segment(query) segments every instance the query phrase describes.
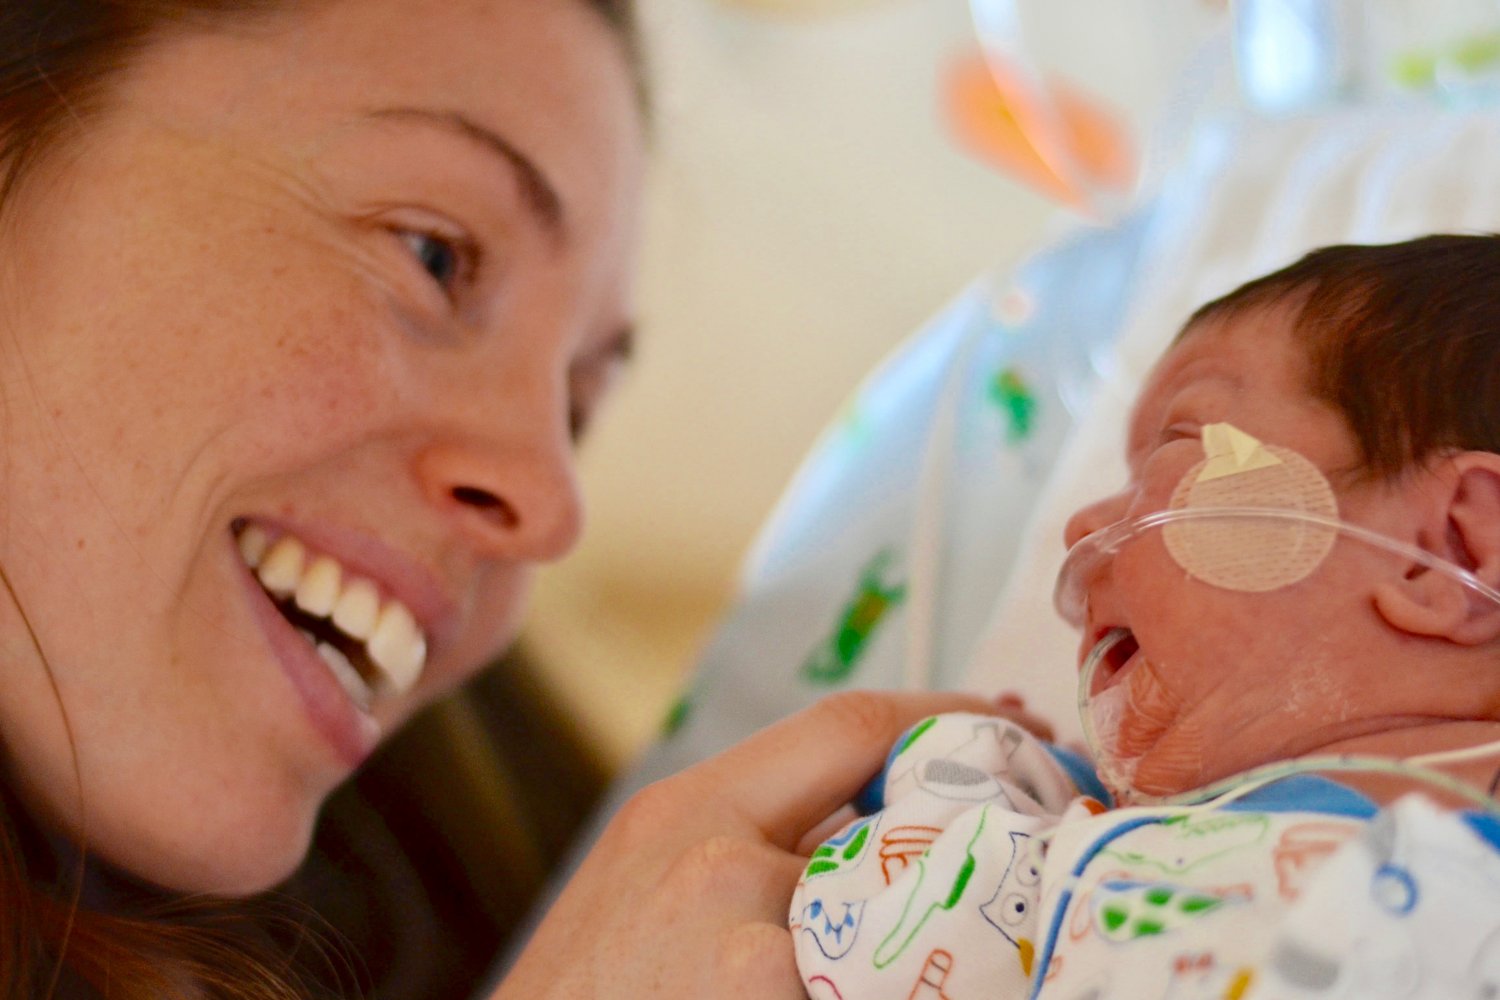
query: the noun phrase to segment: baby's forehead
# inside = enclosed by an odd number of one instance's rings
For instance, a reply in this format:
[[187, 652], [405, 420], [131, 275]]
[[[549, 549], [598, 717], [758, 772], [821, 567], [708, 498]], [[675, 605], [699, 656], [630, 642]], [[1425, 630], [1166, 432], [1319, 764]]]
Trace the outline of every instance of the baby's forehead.
[[1128, 429], [1132, 438], [1146, 426], [1161, 418], [1163, 410], [1181, 393], [1200, 388], [1211, 389], [1220, 386], [1231, 390], [1243, 383], [1247, 359], [1239, 356], [1220, 336], [1193, 331], [1186, 338], [1175, 341], [1150, 370], [1130, 411]]
[[1130, 443], [1155, 429], [1153, 425], [1166, 417], [1166, 410], [1177, 397], [1219, 394], [1238, 394], [1253, 390], [1268, 390], [1308, 399], [1313, 395], [1307, 383], [1308, 363], [1303, 337], [1299, 334], [1300, 302], [1285, 301], [1232, 309], [1198, 318], [1186, 325], [1148, 373], [1130, 413], [1127, 428]]
[[1148, 373], [1137, 401], [1137, 407], [1184, 385], [1201, 380], [1222, 380], [1241, 386], [1254, 382], [1265, 382], [1283, 388], [1303, 389], [1308, 362], [1305, 341], [1300, 331], [1301, 307], [1298, 302], [1281, 302], [1264, 305], [1248, 306], [1200, 317], [1184, 326]]

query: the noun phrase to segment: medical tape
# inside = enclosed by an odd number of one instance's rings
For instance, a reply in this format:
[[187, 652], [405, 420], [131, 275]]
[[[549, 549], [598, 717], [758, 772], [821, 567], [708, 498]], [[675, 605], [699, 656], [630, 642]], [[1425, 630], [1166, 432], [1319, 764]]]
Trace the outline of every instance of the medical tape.
[[[1334, 528], [1308, 521], [1226, 517], [1172, 522], [1163, 526], [1164, 543], [1175, 562], [1191, 575], [1214, 586], [1234, 591], [1261, 592], [1287, 587], [1309, 576], [1331, 552], [1337, 533]], [[1207, 457], [1182, 478], [1170, 499], [1169, 509], [1204, 508], [1271, 508], [1303, 512], [1331, 519], [1338, 517], [1337, 504], [1331, 485], [1313, 463], [1293, 450], [1261, 442], [1227, 423], [1207, 425], [1201, 434]]]

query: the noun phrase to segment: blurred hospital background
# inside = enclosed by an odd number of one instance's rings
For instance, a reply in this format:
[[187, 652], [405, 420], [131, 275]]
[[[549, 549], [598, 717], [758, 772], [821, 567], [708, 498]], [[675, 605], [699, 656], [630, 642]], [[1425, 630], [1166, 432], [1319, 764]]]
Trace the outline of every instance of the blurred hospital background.
[[[526, 638], [548, 685], [594, 735], [608, 762], [626, 762], [655, 733], [709, 627], [734, 593], [736, 565], [815, 438], [875, 363], [984, 269], [1003, 264], [1035, 244], [1061, 214], [1055, 202], [961, 150], [943, 114], [944, 76], [979, 50], [967, 0], [645, 0], [643, 5], [657, 101], [654, 167], [649, 189], [640, 309], [642, 337], [637, 364], [585, 449], [584, 470], [591, 520], [581, 551], [543, 578]], [[1056, 21], [1091, 6], [1120, 30], [1080, 33], [1073, 56], [1084, 63], [1113, 62], [1123, 71], [1106, 75], [1120, 114], [1152, 115], [1165, 82], [1153, 71], [1171, 29], [1142, 16], [1139, 0], [1052, 5]], [[1196, 1], [1176, 5], [1212, 21], [1214, 9]]]
[[[1060, 106], [1077, 95], [1084, 126], [1102, 128], [1104, 195], [1128, 199], [1133, 179], [1170, 163], [1203, 110], [1242, 100], [1268, 116], [1288, 115], [1385, 89], [1430, 90], [1456, 74], [1469, 90], [1489, 88], [1497, 51], [1492, 0], [881, 0], [642, 0], [656, 103], [654, 167], [649, 186], [640, 314], [643, 335], [637, 366], [586, 448], [583, 466], [592, 522], [578, 555], [544, 576], [526, 639], [548, 693], [578, 719], [607, 766], [622, 766], [651, 739], [711, 626], [734, 595], [736, 567], [802, 458], [872, 367], [980, 273], [1001, 271], [1092, 208], [1107, 219], [1111, 208], [1068, 193], [1004, 147], [1015, 136], [974, 140], [955, 119], [956, 79], [977, 65], [982, 43], [1024, 81], [1047, 79]], [[1026, 117], [1012, 93], [1010, 105], [979, 108], [985, 115]]]

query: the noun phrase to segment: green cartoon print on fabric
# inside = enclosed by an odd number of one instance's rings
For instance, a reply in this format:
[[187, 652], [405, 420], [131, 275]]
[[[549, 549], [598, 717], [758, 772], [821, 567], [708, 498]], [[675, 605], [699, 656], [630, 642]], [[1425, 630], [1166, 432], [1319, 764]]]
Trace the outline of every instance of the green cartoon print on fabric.
[[1137, 868], [1151, 868], [1171, 878], [1202, 870], [1207, 866], [1262, 842], [1266, 837], [1271, 823], [1263, 813], [1226, 812], [1198, 815], [1186, 814], [1172, 817], [1161, 824], [1160, 829], [1171, 831], [1173, 835], [1165, 844], [1157, 845], [1150, 854], [1118, 848], [1106, 850], [1100, 854]]
[[1017, 368], [1011, 367], [996, 373], [991, 379], [988, 386], [988, 398], [1007, 420], [1007, 440], [1012, 444], [1022, 443], [1030, 437], [1034, 428], [1038, 400], [1028, 381]]
[[977, 867], [976, 846], [982, 837], [989, 810], [988, 806], [981, 809], [973, 834], [965, 846], [964, 858], [951, 879], [944, 879], [928, 870], [932, 860], [930, 852], [923, 854], [916, 862], [918, 873], [896, 925], [881, 942], [873, 955], [875, 968], [884, 968], [896, 960], [918, 935], [931, 917], [940, 910], [952, 911], [963, 897]]
[[683, 729], [692, 714], [693, 705], [690, 695], [684, 694], [677, 699], [668, 710], [662, 722], [660, 734], [663, 739], [670, 739]]
[[826, 842], [814, 851], [804, 872], [804, 880], [836, 872], [852, 864], [857, 864], [869, 843], [871, 830], [871, 820], [867, 819], [857, 823], [843, 834]]
[[1225, 897], [1194, 889], [1165, 883], [1146, 883], [1123, 881], [1108, 881], [1101, 884], [1095, 891], [1095, 927], [1102, 937], [1110, 941], [1123, 942], [1164, 934], [1221, 908], [1229, 902]]
[[816, 647], [804, 662], [801, 671], [803, 677], [814, 684], [833, 685], [846, 681], [857, 667], [875, 632], [888, 616], [905, 599], [906, 589], [904, 583], [887, 583], [882, 579], [894, 553], [883, 549], [863, 570], [854, 595], [846, 605], [839, 621], [830, 637]]

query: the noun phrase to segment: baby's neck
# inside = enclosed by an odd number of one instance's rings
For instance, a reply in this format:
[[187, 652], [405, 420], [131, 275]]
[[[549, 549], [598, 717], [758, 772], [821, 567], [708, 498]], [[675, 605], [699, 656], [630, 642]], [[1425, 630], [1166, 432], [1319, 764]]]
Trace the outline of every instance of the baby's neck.
[[[1311, 752], [1307, 756], [1330, 754], [1372, 756], [1405, 760], [1416, 757], [1477, 747], [1492, 742], [1497, 744], [1493, 751], [1476, 759], [1426, 766], [1493, 797], [1500, 779], [1500, 721], [1434, 720], [1338, 740]], [[1420, 792], [1445, 805], [1473, 808], [1473, 802], [1413, 775], [1380, 773], [1347, 772], [1328, 776], [1367, 795], [1383, 806], [1410, 792]]]

